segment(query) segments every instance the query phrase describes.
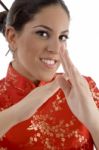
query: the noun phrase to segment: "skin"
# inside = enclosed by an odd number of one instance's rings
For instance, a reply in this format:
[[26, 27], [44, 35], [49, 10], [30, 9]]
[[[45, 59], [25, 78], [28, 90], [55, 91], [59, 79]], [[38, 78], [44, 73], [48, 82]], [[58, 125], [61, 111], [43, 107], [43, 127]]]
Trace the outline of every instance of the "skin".
[[[66, 44], [67, 39], [68, 35], [69, 21], [69, 19], [64, 9], [59, 5], [52, 5], [52, 6], [44, 8], [41, 12], [35, 15], [35, 18], [26, 24], [21, 32], [16, 32], [12, 27], [8, 27], [6, 31], [7, 38], [8, 42], [9, 40], [10, 46], [14, 52], [14, 60], [12, 64], [15, 69], [21, 74], [23, 75], [37, 84], [41, 80], [47, 81], [51, 80], [54, 76], [56, 71], [58, 68], [60, 64], [59, 51], [61, 47], [64, 43]], [[41, 60], [42, 58], [51, 60], [55, 60], [56, 63], [53, 65], [48, 65], [42, 62]], [[37, 32], [42, 31], [42, 34]]]
[[96, 105], [93, 98], [92, 94], [90, 91], [89, 86], [87, 82], [79, 72], [77, 68], [75, 67], [70, 58], [68, 52], [65, 47], [62, 47], [60, 52], [60, 57], [64, 70], [65, 73], [63, 77], [61, 75], [58, 79], [61, 89], [63, 90], [69, 107], [75, 116], [87, 127], [91, 134], [97, 150], [99, 150], [99, 110]]
[[[55, 91], [59, 88], [57, 87], [60, 86], [62, 90], [63, 90], [67, 100], [67, 102], [71, 110], [75, 115], [89, 130], [91, 134], [97, 149], [98, 150], [99, 150], [99, 125], [99, 120], [97, 117], [99, 116], [99, 112], [95, 104], [92, 96], [90, 92], [89, 87], [87, 83], [73, 64], [69, 57], [69, 56], [66, 50], [66, 39], [64, 42], [64, 36], [60, 39], [61, 35], [67, 36], [68, 34], [69, 19], [65, 11], [59, 6], [51, 6], [49, 7], [43, 8], [41, 12], [36, 15], [34, 20], [32, 20], [26, 24], [21, 32], [16, 32], [12, 27], [8, 26], [6, 30], [6, 36], [8, 41], [11, 48], [14, 52], [14, 60], [12, 64], [15, 69], [24, 76], [38, 84], [40, 80], [48, 81], [52, 79], [54, 76], [58, 67], [61, 61], [65, 72], [64, 76], [59, 76], [56, 81], [52, 84], [51, 85], [47, 84], [48, 86], [49, 96], [53, 95], [53, 91]], [[31, 108], [33, 112], [45, 101], [47, 92], [46, 93], [46, 88], [44, 89], [41, 87], [40, 89], [36, 88], [36, 89], [31, 95], [26, 97], [28, 99], [31, 97], [36, 97], [38, 94], [38, 99], [36, 104], [34, 110], [32, 109], [30, 105], [29, 105], [28, 110], [24, 109], [26, 114], [24, 117], [24, 113], [19, 112], [23, 109], [18, 109], [17, 116], [13, 118], [22, 118], [18, 120], [15, 122], [19, 122], [23, 120], [28, 117], [28, 113], [32, 114]], [[54, 65], [47, 65], [44, 63], [42, 63], [41, 58], [56, 60], [57, 64], [56, 62]], [[38, 29], [39, 30], [43, 30], [49, 33], [49, 36], [46, 36], [46, 33], [43, 34], [43, 36], [37, 34]], [[25, 100], [21, 106], [22, 101], [19, 103], [18, 108], [26, 108], [25, 105]], [[44, 26], [43, 29], [40, 25], [46, 26], [47, 28], [46, 30]], [[54, 90], [52, 91], [50, 90], [55, 86]], [[41, 100], [42, 98], [42, 102], [39, 101], [39, 96]], [[43, 95], [42, 93], [42, 88], [44, 93]], [[57, 82], [58, 80], [58, 85], [56, 84]], [[34, 105], [36, 103], [33, 103], [33, 107]], [[63, 33], [65, 30], [64, 35]], [[65, 45], [65, 47], [62, 46]], [[29, 109], [30, 106], [31, 109]]]
[[[59, 86], [57, 78], [56, 79], [49, 83], [44, 86], [39, 86], [41, 87], [36, 88], [33, 90], [19, 102], [16, 104], [6, 109], [1, 112], [0, 113], [0, 138], [9, 130], [14, 126], [17, 124], [30, 118], [40, 106], [50, 98], [59, 88]], [[33, 98], [34, 97], [36, 98]]]

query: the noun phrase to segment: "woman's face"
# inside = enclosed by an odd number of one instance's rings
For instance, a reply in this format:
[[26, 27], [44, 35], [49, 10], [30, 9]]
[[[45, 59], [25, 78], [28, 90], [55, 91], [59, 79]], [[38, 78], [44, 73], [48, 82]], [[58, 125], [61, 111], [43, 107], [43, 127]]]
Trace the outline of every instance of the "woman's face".
[[67, 36], [68, 38], [68, 33], [69, 19], [65, 11], [62, 7], [57, 5], [58, 6], [50, 6], [43, 9], [40, 13], [36, 14], [34, 19], [26, 24], [23, 29], [21, 33], [16, 32], [15, 44], [16, 44], [15, 58], [12, 64], [15, 69], [20, 73], [29, 79], [35, 82], [41, 80], [48, 81], [52, 79], [55, 74], [56, 71], [60, 64], [59, 51], [62, 45], [66, 44]]

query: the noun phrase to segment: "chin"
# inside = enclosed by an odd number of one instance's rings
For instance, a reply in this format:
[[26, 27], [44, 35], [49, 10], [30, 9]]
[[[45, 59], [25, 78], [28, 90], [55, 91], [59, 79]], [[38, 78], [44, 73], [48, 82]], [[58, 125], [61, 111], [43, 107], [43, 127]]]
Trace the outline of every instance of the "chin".
[[54, 78], [55, 74], [51, 75], [43, 76], [39, 79], [46, 82], [50, 81]]

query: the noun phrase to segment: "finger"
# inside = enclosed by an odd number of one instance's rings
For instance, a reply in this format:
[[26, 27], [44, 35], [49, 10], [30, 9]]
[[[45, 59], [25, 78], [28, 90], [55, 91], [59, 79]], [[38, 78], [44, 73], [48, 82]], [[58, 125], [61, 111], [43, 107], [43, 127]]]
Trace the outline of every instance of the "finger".
[[70, 71], [72, 71], [69, 69], [74, 67], [74, 66], [72, 62], [69, 57], [69, 55], [67, 49], [63, 46], [61, 47], [60, 56], [61, 60], [65, 73], [67, 73], [70, 77], [71, 73]]
[[65, 69], [68, 73], [70, 79], [73, 85], [74, 83], [74, 85], [77, 84], [75, 85], [79, 84], [80, 81], [81, 83], [83, 78], [77, 69], [72, 62], [70, 58], [67, 50], [65, 50], [62, 46], [62, 50], [60, 54], [61, 56], [61, 60], [64, 67], [65, 65], [64, 70], [65, 72]]
[[[62, 63], [62, 65], [66, 75], [68, 76], [68, 78], [70, 79], [70, 82], [72, 80], [72, 73], [70, 68], [74, 66], [71, 63], [69, 63], [69, 61], [68, 62], [67, 55], [68, 55], [68, 51], [66, 49], [64, 49], [64, 46], [61, 47], [61, 51], [60, 51], [60, 58]], [[72, 82], [71, 83], [72, 83]]]
[[69, 74], [72, 81], [72, 84], [76, 87], [82, 87], [80, 86], [84, 87], [83, 86], [85, 87], [87, 83], [86, 82], [85, 78], [81, 75], [77, 68], [75, 67], [70, 58], [68, 54], [67, 56], [67, 61], [69, 65], [69, 69], [70, 67], [69, 72], [71, 74]]
[[67, 78], [69, 76], [69, 72], [67, 64], [66, 56], [64, 56], [64, 51], [63, 53], [64, 50], [62, 46], [60, 53], [59, 51], [59, 53], [61, 62], [66, 76]]
[[63, 46], [61, 49], [60, 55], [62, 63], [65, 67], [65, 68], [68, 72], [69, 76], [71, 72], [70, 73], [70, 68], [72, 68], [73, 70], [74, 66], [71, 60], [70, 59], [68, 52]]
[[[55, 92], [59, 89], [59, 85], [57, 79], [58, 78], [55, 79], [51, 82], [41, 87], [37, 87], [39, 88], [37, 90], [33, 89], [35, 90], [34, 95], [35, 93], [37, 99], [37, 96], [39, 100], [40, 97], [39, 95], [43, 96], [42, 97], [42, 99], [46, 100], [50, 98], [54, 93], [55, 95]], [[37, 95], [37, 93], [38, 93], [38, 94]]]
[[59, 76], [58, 80], [60, 87], [63, 91], [67, 99], [70, 93], [71, 87], [71, 82], [70, 84], [69, 80], [64, 80], [66, 79], [62, 76]]

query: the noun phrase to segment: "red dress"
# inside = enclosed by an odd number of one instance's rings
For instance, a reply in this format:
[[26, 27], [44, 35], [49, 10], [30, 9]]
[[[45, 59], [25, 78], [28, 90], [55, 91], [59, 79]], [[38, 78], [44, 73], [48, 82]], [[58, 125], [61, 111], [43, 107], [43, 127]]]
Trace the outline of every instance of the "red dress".
[[[73, 114], [70, 110], [67, 104], [63, 93], [61, 89], [60, 89], [46, 102], [39, 108], [31, 118], [26, 121], [20, 123], [15, 126], [6, 133], [6, 135], [0, 139], [0, 150], [93, 150], [93, 142], [92, 138], [90, 134], [86, 128]], [[21, 100], [24, 97], [32, 90], [37, 87], [29, 80], [24, 77], [15, 71], [10, 64], [6, 77], [0, 81], [0, 109], [1, 111], [6, 108], [7, 108]], [[96, 86], [94, 82], [90, 77], [86, 77], [93, 95], [93, 97], [98, 108], [99, 108], [99, 91], [96, 87]], [[43, 81], [41, 81], [39, 85], [40, 86], [47, 84]]]

